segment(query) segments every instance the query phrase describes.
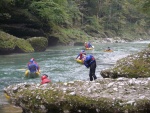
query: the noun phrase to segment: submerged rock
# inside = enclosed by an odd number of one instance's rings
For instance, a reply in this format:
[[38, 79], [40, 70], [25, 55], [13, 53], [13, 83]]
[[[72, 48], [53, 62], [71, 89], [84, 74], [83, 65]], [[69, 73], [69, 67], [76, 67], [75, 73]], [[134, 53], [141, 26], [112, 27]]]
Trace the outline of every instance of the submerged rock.
[[3, 90], [5, 93], [10, 96], [10, 100], [14, 105], [19, 106], [22, 108], [24, 113], [48, 113], [52, 112], [63, 113], [146, 113], [150, 112], [150, 78], [142, 78], [134, 79], [122, 78], [114, 79], [107, 78], [103, 79], [99, 79], [95, 81], [74, 81], [66, 83], [53, 83], [41, 85], [39, 84], [33, 84], [23, 83], [9, 86]]

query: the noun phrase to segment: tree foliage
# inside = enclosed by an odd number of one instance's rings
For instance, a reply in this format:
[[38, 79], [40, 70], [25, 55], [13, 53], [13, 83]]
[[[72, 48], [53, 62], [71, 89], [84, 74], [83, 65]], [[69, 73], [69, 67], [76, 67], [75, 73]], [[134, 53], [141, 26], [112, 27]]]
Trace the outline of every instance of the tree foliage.
[[[122, 36], [123, 32], [127, 32], [128, 31], [133, 33], [134, 32], [141, 35], [141, 34], [145, 34], [145, 30], [146, 32], [148, 28], [149, 30], [150, 20], [149, 14], [150, 6], [150, 0], [1, 0], [0, 3], [0, 17], [3, 18], [10, 18], [11, 16], [10, 10], [16, 9], [21, 10], [19, 9], [24, 9], [39, 19], [42, 24], [45, 24], [51, 27], [53, 32], [54, 31], [57, 35], [57, 28], [62, 28], [68, 29], [77, 27], [80, 28], [80, 27], [88, 33], [89, 28], [95, 31], [99, 34], [101, 33], [104, 34], [105, 32], [119, 36]], [[63, 30], [58, 30], [58, 32], [59, 32]], [[144, 11], [145, 13], [141, 12]]]
[[150, 9], [150, 0], [146, 0], [146, 1], [143, 6], [143, 10], [149, 13]]

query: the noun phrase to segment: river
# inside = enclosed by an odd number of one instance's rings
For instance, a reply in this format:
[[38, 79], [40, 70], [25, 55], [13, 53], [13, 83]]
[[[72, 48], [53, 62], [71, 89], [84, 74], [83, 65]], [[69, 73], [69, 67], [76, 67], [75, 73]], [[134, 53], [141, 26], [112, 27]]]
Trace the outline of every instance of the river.
[[[36, 62], [40, 65], [41, 74], [47, 74], [53, 83], [54, 82], [60, 82], [58, 81], [64, 82], [76, 80], [89, 80], [89, 69], [88, 69], [83, 65], [76, 63], [75, 59], [77, 55], [83, 48], [83, 46], [55, 46], [57, 47], [52, 47], [48, 48], [45, 52], [41, 52], [29, 53], [21, 54], [1, 55], [0, 58], [0, 113], [21, 113], [20, 109], [13, 106], [8, 103], [3, 94], [3, 89], [9, 85], [25, 82], [30, 83], [40, 83], [40, 78], [30, 79], [25, 78], [24, 75], [25, 71], [27, 67], [27, 64], [32, 57], [35, 58]], [[131, 54], [138, 52], [147, 47], [147, 46], [150, 42], [150, 41], [141, 41], [139, 42], [117, 43], [101, 43], [93, 44], [95, 48], [96, 49], [90, 50], [86, 50], [87, 55], [88, 54], [92, 54], [96, 58], [97, 64], [96, 73], [97, 77], [101, 77], [100, 75], [100, 71], [104, 69], [109, 68], [114, 65], [117, 60]], [[104, 50], [109, 46], [113, 51], [114, 52], [104, 52]]]

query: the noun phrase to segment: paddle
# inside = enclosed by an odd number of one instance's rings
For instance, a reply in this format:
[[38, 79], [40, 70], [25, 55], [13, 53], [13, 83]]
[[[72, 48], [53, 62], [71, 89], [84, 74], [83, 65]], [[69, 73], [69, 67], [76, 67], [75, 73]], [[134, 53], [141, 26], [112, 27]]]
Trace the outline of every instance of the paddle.
[[28, 70], [26, 69], [22, 69], [24, 68], [20, 69], [16, 69], [19, 70]]

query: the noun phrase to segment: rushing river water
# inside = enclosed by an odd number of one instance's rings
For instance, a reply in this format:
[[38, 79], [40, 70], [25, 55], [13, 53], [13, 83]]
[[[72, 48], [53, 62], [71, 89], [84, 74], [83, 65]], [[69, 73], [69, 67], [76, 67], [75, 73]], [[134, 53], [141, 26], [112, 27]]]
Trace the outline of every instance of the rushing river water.
[[[3, 94], [3, 89], [9, 85], [14, 84], [25, 82], [32, 83], [30, 82], [36, 83], [40, 83], [40, 78], [30, 79], [26, 79], [24, 76], [25, 71], [27, 67], [27, 64], [30, 58], [34, 57], [37, 62], [40, 66], [41, 74], [48, 74], [52, 82], [57, 82], [61, 81], [64, 82], [76, 80], [89, 80], [89, 69], [88, 69], [83, 65], [76, 63], [75, 59], [77, 55], [83, 48], [83, 46], [59, 46], [55, 47], [51, 47], [49, 48], [44, 52], [30, 53], [22, 54], [18, 54], [4, 55], [0, 56], [0, 113], [21, 113], [21, 110], [10, 105], [5, 98]], [[99, 72], [103, 69], [108, 68], [114, 65], [117, 60], [126, 56], [130, 54], [135, 53], [147, 47], [147, 46], [150, 41], [143, 41], [141, 42], [120, 43], [116, 43], [94, 44], [95, 49], [93, 50], [86, 50], [87, 55], [88, 54], [93, 54], [96, 59], [97, 63], [96, 73], [97, 77], [101, 77]], [[104, 52], [104, 50], [109, 46], [113, 51], [114, 52]]]

